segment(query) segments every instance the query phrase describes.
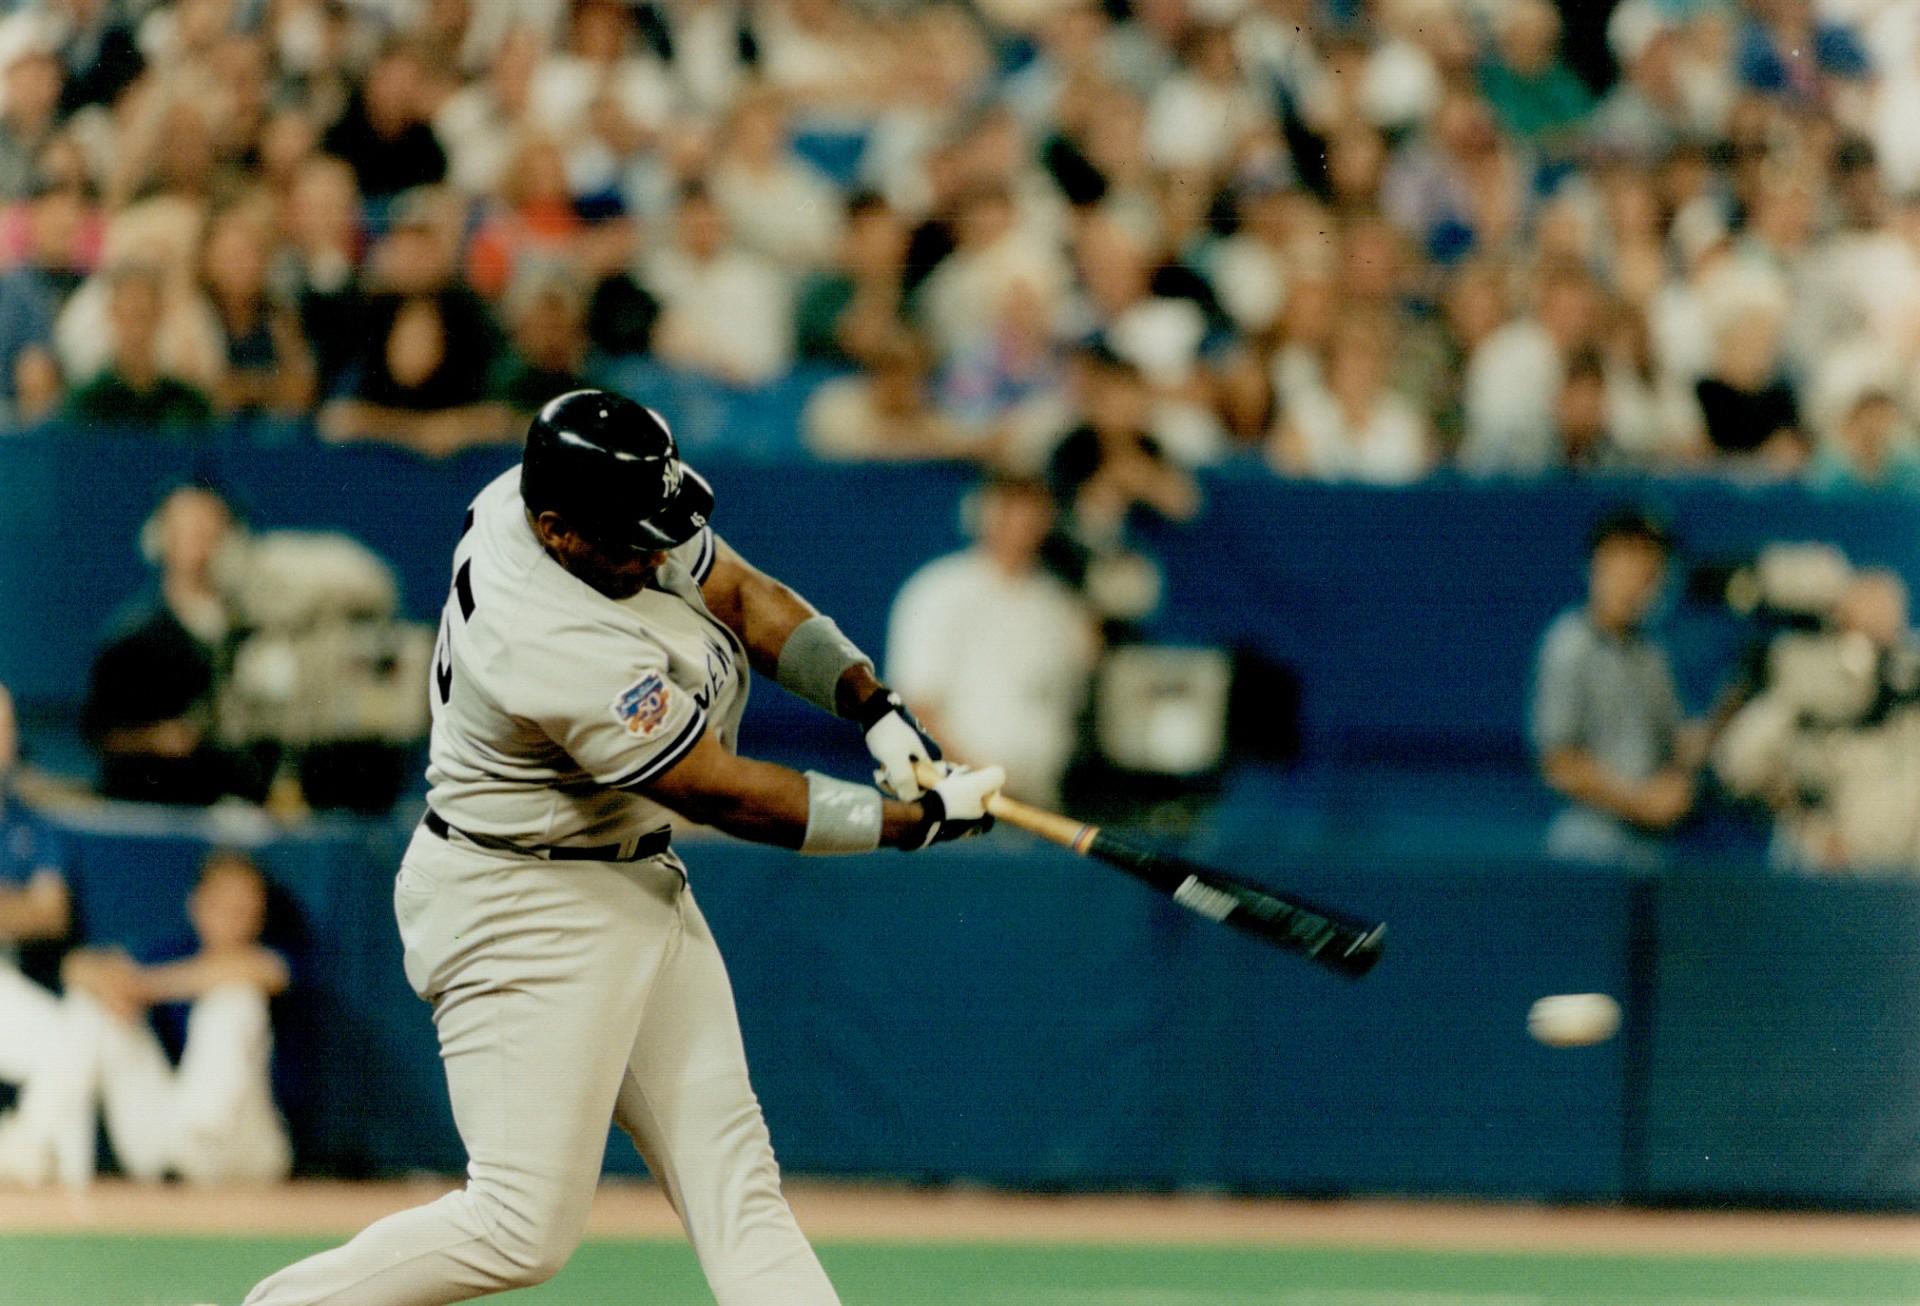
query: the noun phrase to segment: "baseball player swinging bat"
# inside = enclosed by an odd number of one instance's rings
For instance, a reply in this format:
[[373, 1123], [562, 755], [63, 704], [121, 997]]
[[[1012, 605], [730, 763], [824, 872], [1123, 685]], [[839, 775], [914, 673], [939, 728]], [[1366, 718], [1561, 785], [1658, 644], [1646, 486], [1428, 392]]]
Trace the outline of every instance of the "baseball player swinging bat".
[[[1078, 854], [1100, 860], [1129, 874], [1196, 914], [1237, 928], [1273, 946], [1295, 952], [1337, 974], [1355, 980], [1367, 974], [1382, 956], [1386, 927], [1287, 895], [1278, 894], [1229, 874], [1118, 838], [1096, 825], [1081, 822], [996, 794], [985, 803], [989, 815]], [[915, 770], [922, 785], [930, 787], [940, 779], [940, 770], [923, 762]]]

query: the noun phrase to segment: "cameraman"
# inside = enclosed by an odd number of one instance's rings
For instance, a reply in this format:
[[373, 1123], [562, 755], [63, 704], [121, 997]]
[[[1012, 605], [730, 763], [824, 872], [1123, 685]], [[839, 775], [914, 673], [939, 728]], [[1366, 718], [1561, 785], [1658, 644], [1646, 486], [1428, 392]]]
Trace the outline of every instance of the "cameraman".
[[1653, 867], [1665, 861], [1665, 836], [1693, 810], [1700, 749], [1696, 731], [1686, 726], [1664, 649], [1644, 634], [1643, 626], [1662, 589], [1671, 544], [1664, 528], [1644, 515], [1627, 510], [1599, 521], [1590, 538], [1587, 603], [1562, 613], [1546, 630], [1537, 658], [1530, 731], [1544, 780], [1568, 802], [1549, 826], [1546, 849], [1555, 858]]
[[1920, 871], [1920, 650], [1910, 629], [1905, 582], [1888, 570], [1841, 571], [1826, 593], [1811, 593], [1794, 604], [1782, 606], [1766, 579], [1796, 559], [1831, 555], [1829, 550], [1776, 550], [1773, 568], [1764, 557], [1758, 573], [1769, 607], [1817, 619], [1811, 629], [1789, 629], [1767, 644], [1757, 692], [1730, 719], [1715, 749], [1715, 768], [1729, 792], [1766, 801], [1775, 813], [1775, 859], [1787, 867], [1822, 872], [1899, 868]]

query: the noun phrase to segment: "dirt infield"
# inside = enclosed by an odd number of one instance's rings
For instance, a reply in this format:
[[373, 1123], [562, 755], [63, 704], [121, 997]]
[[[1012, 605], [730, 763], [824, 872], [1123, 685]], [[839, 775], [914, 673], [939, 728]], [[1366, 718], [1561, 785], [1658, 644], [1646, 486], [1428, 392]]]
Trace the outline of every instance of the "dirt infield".
[[[1309, 1245], [1473, 1251], [1535, 1251], [1920, 1257], [1920, 1216], [1690, 1212], [1429, 1202], [1343, 1201], [1308, 1202], [1192, 1196], [1042, 1196], [955, 1189], [919, 1189], [798, 1181], [787, 1186], [795, 1208], [810, 1235], [824, 1242], [917, 1242], [1156, 1243], [1197, 1245]], [[0, 1231], [297, 1234], [346, 1235], [387, 1213], [433, 1199], [453, 1185], [441, 1179], [401, 1183], [359, 1184], [304, 1182], [267, 1188], [197, 1189], [105, 1182], [79, 1193], [0, 1189]], [[590, 1233], [603, 1237], [678, 1237], [680, 1225], [657, 1188], [645, 1183], [607, 1183], [596, 1202]]]

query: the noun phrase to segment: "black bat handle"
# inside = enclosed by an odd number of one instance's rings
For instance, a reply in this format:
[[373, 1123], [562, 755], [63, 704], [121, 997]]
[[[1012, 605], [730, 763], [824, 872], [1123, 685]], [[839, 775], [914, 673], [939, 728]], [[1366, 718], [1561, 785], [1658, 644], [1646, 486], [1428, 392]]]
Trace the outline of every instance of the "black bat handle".
[[1378, 963], [1384, 947], [1385, 927], [1291, 896], [1284, 896], [1165, 852], [1130, 842], [1098, 828], [1085, 849], [1087, 854], [1124, 870], [1187, 909], [1304, 956], [1335, 973], [1354, 979], [1364, 976]]

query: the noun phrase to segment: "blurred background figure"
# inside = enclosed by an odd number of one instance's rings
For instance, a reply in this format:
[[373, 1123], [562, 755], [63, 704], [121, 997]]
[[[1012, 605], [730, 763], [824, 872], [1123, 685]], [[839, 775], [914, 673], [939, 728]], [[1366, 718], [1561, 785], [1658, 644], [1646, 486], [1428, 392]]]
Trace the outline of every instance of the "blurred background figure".
[[508, 347], [496, 361], [487, 387], [489, 398], [507, 407], [517, 423], [529, 420], [550, 398], [587, 386], [588, 335], [587, 304], [575, 279], [562, 272], [527, 275], [509, 296], [506, 315], [509, 325]]
[[[151, 1182], [172, 1176], [196, 1183], [266, 1182], [284, 1179], [291, 1169], [290, 1143], [272, 1095], [270, 1072], [273, 1048], [271, 1002], [289, 986], [287, 961], [261, 943], [268, 907], [267, 881], [245, 855], [219, 851], [208, 858], [186, 906], [194, 941], [184, 956], [143, 963], [118, 950], [81, 948], [68, 954], [62, 968], [65, 995], [58, 1008], [59, 1038], [22, 1084], [19, 1108], [3, 1128], [0, 1154], [12, 1158], [14, 1182], [83, 1185], [95, 1174], [95, 1134], [101, 1119], [122, 1172]], [[176, 1067], [147, 1017], [151, 1008], [185, 1005], [184, 1041]]]
[[1664, 649], [1645, 628], [1663, 587], [1670, 544], [1664, 528], [1642, 515], [1624, 513], [1601, 520], [1591, 536], [1588, 600], [1558, 617], [1541, 640], [1534, 681], [1530, 734], [1545, 782], [1568, 803], [1547, 832], [1547, 851], [1557, 858], [1658, 867], [1664, 859], [1662, 839], [1694, 808], [1700, 744], [1687, 727]]
[[58, 125], [65, 69], [43, 41], [28, 38], [10, 54], [0, 72], [0, 85], [4, 85], [4, 99], [0, 101], [0, 200], [17, 201], [30, 195], [39, 172], [38, 159], [43, 148], [51, 141]]
[[1326, 383], [1302, 390], [1280, 425], [1269, 456], [1278, 471], [1319, 480], [1351, 480], [1384, 484], [1412, 482], [1425, 474], [1434, 457], [1426, 419], [1409, 401], [1387, 389], [1392, 343], [1383, 320], [1355, 318], [1343, 322], [1329, 343], [1325, 365]]
[[68, 421], [97, 427], [173, 431], [206, 427], [215, 413], [209, 396], [198, 387], [162, 370], [160, 347], [165, 294], [158, 269], [127, 264], [110, 272], [107, 309], [110, 351], [104, 368], [76, 385], [67, 398], [63, 414]]
[[300, 417], [312, 409], [317, 389], [316, 363], [293, 305], [276, 298], [269, 284], [269, 260], [272, 236], [270, 211], [259, 205], [236, 205], [213, 217], [202, 253], [204, 293], [223, 345], [223, 366], [214, 398], [220, 411], [231, 414], [264, 414], [285, 418]]
[[25, 426], [45, 419], [57, 411], [65, 395], [65, 384], [55, 350], [55, 324], [68, 298], [80, 284], [87, 262], [88, 214], [86, 198], [79, 187], [45, 174], [36, 174], [26, 185], [24, 250], [19, 260], [0, 274], [0, 394], [7, 398], [11, 422]]
[[514, 432], [510, 413], [486, 400], [486, 379], [501, 346], [498, 324], [482, 299], [456, 278], [461, 211], [446, 192], [418, 189], [395, 201], [391, 231], [370, 255], [366, 290], [353, 331], [354, 353], [317, 421], [321, 438], [342, 442], [372, 440], [396, 443], [430, 456], [444, 456], [477, 443], [498, 442]]
[[895, 338], [874, 347], [868, 372], [827, 382], [810, 397], [803, 419], [807, 447], [818, 458], [879, 461], [964, 458], [981, 451], [981, 443], [969, 439], [961, 426], [935, 406], [924, 351], [914, 340]]
[[850, 198], [837, 256], [809, 275], [800, 285], [795, 313], [797, 347], [804, 356], [861, 364], [870, 361], [884, 343], [910, 332], [903, 315], [909, 233], [901, 215], [881, 196], [865, 191]]
[[1085, 592], [1106, 620], [1125, 622], [1145, 616], [1159, 602], [1158, 581], [1150, 564], [1133, 549], [1135, 528], [1150, 520], [1187, 521], [1200, 510], [1199, 489], [1191, 474], [1170, 456], [1152, 431], [1152, 394], [1139, 369], [1097, 342], [1075, 356], [1071, 363], [1077, 410], [1085, 418], [1065, 434], [1047, 457], [1045, 480], [1062, 509], [1054, 554], [1057, 570]]
[[661, 303], [661, 316], [654, 335], [654, 347], [664, 361], [725, 383], [743, 386], [768, 381], [786, 368], [792, 356], [789, 286], [773, 263], [735, 243], [724, 210], [703, 184], [683, 188], [674, 219], [672, 238], [652, 253], [640, 277]]
[[233, 760], [223, 753], [215, 736], [216, 696], [229, 666], [233, 619], [215, 576], [216, 558], [236, 528], [230, 507], [218, 493], [202, 485], [184, 485], [165, 495], [140, 533], [139, 552], [157, 573], [153, 589], [116, 617], [92, 666], [85, 715], [85, 731], [101, 757], [99, 788], [103, 796], [142, 802], [206, 805], [239, 790]]
[[931, 732], [960, 759], [994, 757], [1007, 769], [1009, 792], [1037, 803], [1057, 801], [1058, 786], [1076, 749], [1080, 715], [1100, 644], [1093, 612], [1083, 600], [1042, 566], [1041, 551], [1056, 521], [1052, 500], [1041, 482], [1001, 477], [983, 482], [970, 505], [974, 542], [967, 550], [928, 563], [909, 580], [894, 602], [887, 637], [887, 678]]
[[366, 78], [322, 140], [325, 151], [344, 160], [354, 170], [360, 192], [374, 201], [389, 200], [412, 188], [441, 182], [447, 171], [447, 157], [430, 125], [428, 56], [416, 44], [397, 40], [381, 51], [366, 72]]
[[1808, 479], [1811, 485], [1828, 490], [1872, 489], [1920, 493], [1920, 444], [1902, 415], [1897, 400], [1886, 389], [1873, 386], [1844, 403], [1841, 411], [1816, 447], [1809, 464]]
[[1766, 615], [1789, 623], [1765, 644], [1755, 680], [1715, 746], [1715, 770], [1731, 793], [1763, 801], [1775, 815], [1774, 859], [1783, 866], [1820, 873], [1885, 870], [1920, 871], [1920, 819], [1908, 798], [1920, 782], [1920, 644], [1910, 626], [1908, 589], [1898, 575], [1882, 569], [1852, 569], [1835, 551], [1814, 546], [1776, 546], [1761, 557], [1752, 571]]

